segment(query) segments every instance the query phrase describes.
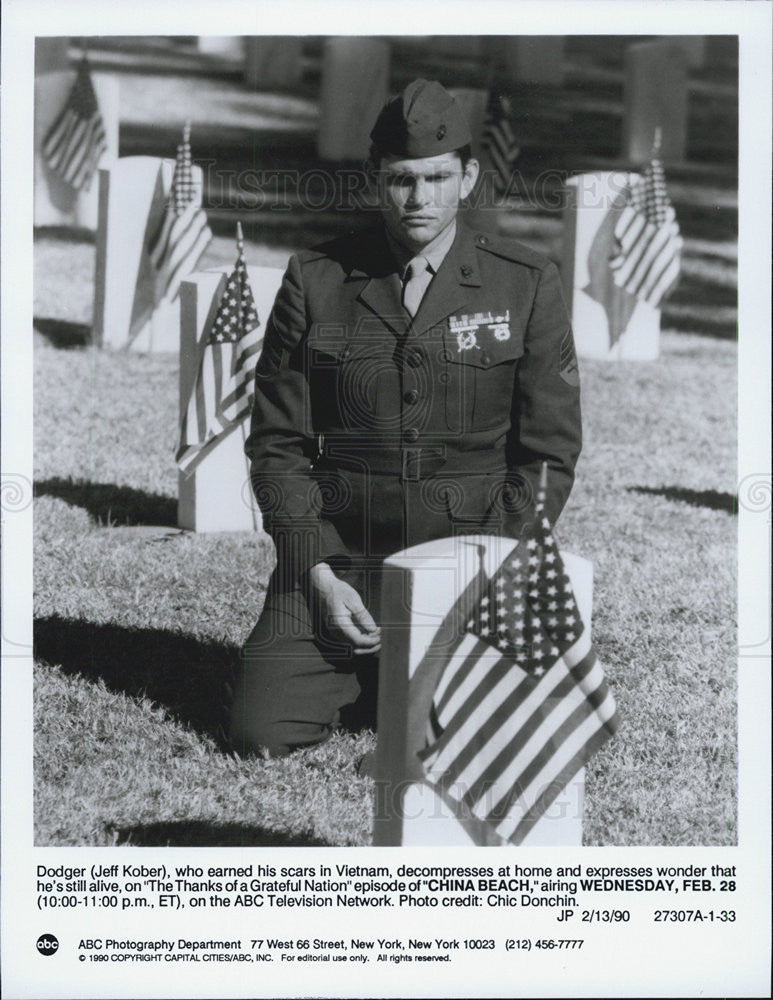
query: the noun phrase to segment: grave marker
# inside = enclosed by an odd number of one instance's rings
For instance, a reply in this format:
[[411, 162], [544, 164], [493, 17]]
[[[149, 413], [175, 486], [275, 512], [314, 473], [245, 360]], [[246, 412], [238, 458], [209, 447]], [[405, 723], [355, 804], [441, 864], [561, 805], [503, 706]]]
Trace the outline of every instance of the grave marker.
[[[120, 158], [113, 167], [99, 171], [99, 224], [97, 236], [95, 275], [94, 334], [96, 342], [106, 347], [144, 352], [177, 352], [179, 345], [180, 306], [178, 298], [170, 302], [164, 298], [155, 305], [155, 274], [148, 255], [148, 249], [162, 222], [174, 175], [174, 161], [152, 157], [139, 156]], [[200, 205], [203, 180], [201, 168], [194, 166], [192, 170], [195, 195]]]
[[362, 160], [367, 156], [370, 144], [369, 133], [377, 116], [388, 97], [390, 56], [390, 44], [382, 39], [359, 37], [336, 37], [325, 40], [323, 50], [318, 153], [322, 160]]
[[[99, 194], [97, 175], [93, 175], [89, 187], [78, 190], [57, 174], [47, 163], [42, 152], [44, 139], [65, 105], [76, 77], [74, 69], [41, 72], [35, 79], [34, 126], [34, 227], [61, 226], [82, 228], [97, 231]], [[104, 126], [106, 149], [98, 162], [103, 166], [109, 166], [117, 160], [119, 121], [119, 86], [116, 77], [103, 74], [92, 74], [91, 79]], [[43, 64], [48, 57], [55, 58], [53, 53], [40, 53]]]
[[624, 192], [634, 175], [619, 170], [574, 176], [567, 183], [567, 202], [564, 215], [562, 264], [561, 268], [565, 294], [571, 315], [576, 349], [580, 357], [610, 360], [655, 360], [659, 357], [660, 310], [637, 298], [615, 284], [609, 262], [617, 252], [614, 230], [624, 206]]
[[[401, 552], [385, 560], [382, 584], [382, 647], [379, 676], [378, 739], [375, 764], [376, 791], [374, 841], [376, 845], [423, 845], [446, 846], [477, 843], [502, 844], [500, 838], [476, 819], [459, 819], [426, 779], [418, 753], [424, 748], [432, 696], [447, 658], [448, 643], [458, 636], [459, 622], [465, 620], [479, 595], [474, 582], [482, 566], [490, 578], [517, 546], [516, 540], [493, 536], [460, 536], [426, 543]], [[523, 846], [582, 844], [583, 770], [574, 777], [523, 841]], [[592, 563], [562, 552], [565, 567], [571, 579], [579, 613], [589, 629], [592, 605]]]
[[[180, 527], [199, 532], [261, 530], [261, 516], [250, 486], [247, 461], [243, 448], [249, 428], [249, 417], [222, 437], [206, 453], [190, 473], [179, 472], [178, 489], [178, 523]], [[181, 312], [179, 332], [180, 344], [180, 418], [182, 422], [197, 374], [204, 336], [214, 318], [228, 269], [214, 269], [195, 273], [182, 282], [180, 294]], [[250, 266], [247, 271], [261, 326], [264, 330], [284, 273], [282, 268]]]
[[656, 128], [661, 127], [661, 143], [660, 156], [664, 163], [683, 161], [685, 157], [687, 126], [687, 87], [685, 55], [679, 41], [670, 38], [631, 44], [625, 50], [624, 114], [623, 123], [623, 157], [636, 164], [649, 160]]

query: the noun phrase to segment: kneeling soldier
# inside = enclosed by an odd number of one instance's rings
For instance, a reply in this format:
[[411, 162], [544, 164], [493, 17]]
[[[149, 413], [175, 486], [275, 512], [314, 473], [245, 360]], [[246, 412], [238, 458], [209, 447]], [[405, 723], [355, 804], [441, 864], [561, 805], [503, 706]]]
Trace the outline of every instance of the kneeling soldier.
[[581, 440], [578, 378], [571, 331], [555, 265], [512, 239], [472, 232], [456, 216], [477, 181], [479, 166], [470, 154], [470, 129], [454, 99], [438, 83], [416, 80], [384, 107], [372, 131], [371, 167], [382, 217], [377, 226], [292, 257], [270, 318], [257, 371], [252, 427], [247, 443], [253, 487], [278, 554], [261, 617], [246, 643], [230, 720], [232, 745], [242, 754], [263, 747], [276, 755], [326, 739], [345, 708], [362, 699], [362, 680], [375, 680], [380, 642], [377, 589], [382, 558], [405, 547], [454, 534], [494, 533], [517, 537], [530, 515], [543, 460], [549, 466], [548, 518], [556, 520], [570, 492]]

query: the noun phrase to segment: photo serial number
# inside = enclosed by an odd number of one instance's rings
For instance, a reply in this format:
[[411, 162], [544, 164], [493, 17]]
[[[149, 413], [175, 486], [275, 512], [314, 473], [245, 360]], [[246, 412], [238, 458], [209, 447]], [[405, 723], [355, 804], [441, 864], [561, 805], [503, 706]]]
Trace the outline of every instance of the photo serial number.
[[654, 922], [677, 922], [681, 923], [688, 922], [710, 922], [731, 923], [736, 921], [736, 914], [735, 910], [707, 911], [684, 909], [675, 910], [669, 909], [667, 910], [655, 910], [653, 916]]

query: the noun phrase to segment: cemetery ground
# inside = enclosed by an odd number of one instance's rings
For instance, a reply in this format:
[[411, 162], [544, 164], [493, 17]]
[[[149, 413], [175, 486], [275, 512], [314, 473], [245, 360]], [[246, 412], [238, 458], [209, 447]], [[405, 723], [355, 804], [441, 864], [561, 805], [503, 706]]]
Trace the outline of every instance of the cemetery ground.
[[[327, 744], [284, 760], [235, 760], [217, 744], [223, 681], [258, 614], [273, 557], [270, 541], [258, 534], [196, 535], [176, 530], [176, 471], [171, 458], [177, 433], [177, 367], [174, 358], [104, 353], [95, 348], [56, 349], [41, 338], [36, 342], [35, 631], [35, 732], [36, 842], [40, 844], [368, 844], [374, 786], [354, 769], [359, 756], [375, 743], [372, 733], [338, 734]], [[583, 363], [586, 442], [573, 494], [555, 533], [561, 545], [594, 561], [595, 579], [593, 634], [623, 717], [620, 732], [588, 765], [584, 841], [589, 844], [717, 844], [734, 842], [736, 772], [734, 433], [735, 344], [668, 332], [658, 363]]]
[[[111, 353], [90, 345], [94, 244], [61, 232], [35, 235], [35, 490], [35, 838], [38, 845], [350, 845], [370, 843], [373, 782], [357, 773], [357, 760], [376, 742], [373, 732], [336, 733], [328, 743], [282, 760], [235, 759], [218, 742], [223, 685], [260, 608], [274, 556], [264, 534], [196, 535], [176, 529], [177, 473], [173, 458], [178, 430], [177, 361], [173, 356]], [[621, 711], [621, 729], [587, 766], [584, 843], [608, 845], [729, 844], [736, 843], [736, 425], [734, 180], [722, 166], [716, 171], [681, 172], [672, 189], [686, 242], [684, 277], [666, 312], [658, 362], [581, 362], [585, 439], [574, 490], [555, 532], [560, 545], [593, 561], [595, 574], [593, 636]], [[281, 265], [292, 250], [313, 241], [336, 219], [263, 212], [248, 232], [247, 263]], [[560, 213], [528, 209], [508, 215], [508, 228], [526, 242], [555, 255], [560, 235]], [[135, 152], [160, 152], [137, 146], [148, 94], [133, 73], [137, 101], [124, 105], [128, 88], [122, 84], [122, 112]], [[234, 83], [230, 119], [221, 80], [212, 85], [220, 130], [237, 129], [247, 104]], [[231, 223], [219, 228], [202, 266], [233, 263]], [[605, 76], [598, 93], [579, 86], [576, 100], [613, 103]], [[697, 145], [707, 145], [717, 122], [698, 117]], [[152, 85], [180, 88], [178, 78], [158, 76]], [[199, 116], [215, 109], [202, 98]], [[156, 105], [168, 115], [162, 91]]]

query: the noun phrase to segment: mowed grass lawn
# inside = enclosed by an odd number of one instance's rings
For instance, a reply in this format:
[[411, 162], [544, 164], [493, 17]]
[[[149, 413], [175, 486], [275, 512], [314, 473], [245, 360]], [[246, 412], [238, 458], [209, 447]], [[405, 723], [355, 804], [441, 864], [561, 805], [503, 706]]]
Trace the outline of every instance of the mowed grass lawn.
[[[373, 733], [339, 734], [326, 745], [285, 760], [234, 760], [218, 742], [223, 682], [259, 612], [273, 557], [271, 542], [261, 534], [196, 535], [176, 531], [177, 358], [111, 353], [91, 347], [59, 349], [35, 333], [35, 815], [37, 844], [369, 844], [373, 783], [356, 772], [356, 761], [374, 742]], [[582, 363], [586, 441], [574, 491], [556, 532], [561, 545], [594, 561], [594, 637], [623, 716], [620, 732], [592, 761], [587, 771], [584, 841], [588, 844], [729, 844], [736, 839], [735, 452], [736, 345], [729, 341], [665, 331], [660, 361], [649, 363]]]

